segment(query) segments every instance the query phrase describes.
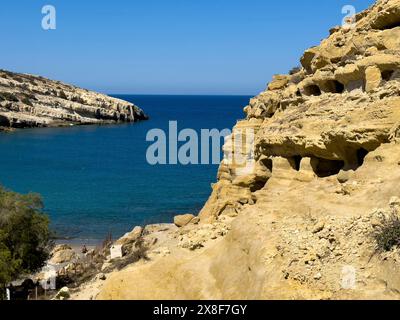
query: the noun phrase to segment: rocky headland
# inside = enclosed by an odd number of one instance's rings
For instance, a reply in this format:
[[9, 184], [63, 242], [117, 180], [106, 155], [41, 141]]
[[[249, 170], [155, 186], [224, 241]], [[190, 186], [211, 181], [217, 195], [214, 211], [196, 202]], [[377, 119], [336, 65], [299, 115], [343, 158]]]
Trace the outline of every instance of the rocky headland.
[[[400, 271], [399, 239], [381, 244], [387, 230], [399, 227], [400, 195], [400, 0], [379, 0], [369, 9], [356, 15], [355, 26], [335, 27], [320, 45], [306, 50], [301, 59], [301, 67], [293, 69], [288, 75], [276, 75], [263, 93], [252, 99], [245, 109], [246, 118], [238, 123], [234, 129], [251, 129], [255, 135], [249, 148], [254, 149], [251, 160], [255, 163], [250, 170], [234, 162], [222, 161], [210, 198], [198, 217], [188, 215], [177, 217], [174, 224], [136, 228], [117, 242], [123, 247], [122, 269], [112, 265], [118, 262], [106, 255], [101, 277], [92, 278], [72, 294], [73, 299], [400, 299]], [[224, 148], [235, 153], [234, 142], [228, 141]]]
[[132, 122], [148, 119], [143, 110], [128, 102], [59, 82], [50, 80], [37, 76], [25, 74], [21, 74], [0, 70], [0, 130], [9, 130], [13, 128], [23, 128], [94, 124], [110, 124], [122, 122]]

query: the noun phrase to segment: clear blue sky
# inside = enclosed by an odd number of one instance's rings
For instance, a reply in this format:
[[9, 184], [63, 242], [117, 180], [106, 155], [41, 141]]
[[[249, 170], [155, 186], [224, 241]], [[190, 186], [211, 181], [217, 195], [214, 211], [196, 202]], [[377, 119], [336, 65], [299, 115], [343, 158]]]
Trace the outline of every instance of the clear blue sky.
[[[255, 94], [263, 90], [273, 74], [286, 72], [297, 65], [303, 50], [320, 42], [328, 33], [328, 28], [341, 23], [343, 16], [340, 9], [347, 4], [354, 5], [359, 12], [372, 4], [373, 0], [286, 0], [281, 1], [259, 0], [115, 0], [111, 1], [77, 0], [2, 0], [0, 11], [0, 36], [2, 45], [0, 51], [0, 68], [20, 72], [37, 74], [107, 93], [180, 94]], [[45, 32], [41, 27], [41, 8], [47, 4], [53, 4], [57, 10], [57, 30]]]

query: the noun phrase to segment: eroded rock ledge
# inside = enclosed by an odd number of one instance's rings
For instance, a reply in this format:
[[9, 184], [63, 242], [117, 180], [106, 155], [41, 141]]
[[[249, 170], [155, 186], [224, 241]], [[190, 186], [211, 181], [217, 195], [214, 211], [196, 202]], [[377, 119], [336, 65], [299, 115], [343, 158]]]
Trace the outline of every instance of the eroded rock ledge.
[[141, 120], [146, 120], [148, 118], [142, 110], [133, 104], [119, 99], [109, 97], [105, 95], [78, 88], [58, 81], [49, 80], [42, 77], [25, 74], [21, 74], [0, 70], [0, 128], [6, 130], [9, 128], [19, 128], [61, 126], [73, 124], [105, 124], [123, 122], [133, 122]]
[[[267, 89], [251, 100], [249, 105], [244, 109], [247, 117], [236, 125], [235, 130], [240, 131], [246, 136], [246, 129], [251, 129], [255, 132], [254, 145], [248, 147], [254, 149], [254, 165], [253, 171], [243, 177], [241, 166], [222, 162], [219, 172], [219, 181], [214, 187], [214, 192], [200, 215], [203, 221], [212, 220], [222, 214], [229, 214], [240, 211], [244, 204], [257, 202], [254, 192], [262, 189], [275, 171], [290, 178], [296, 171], [306, 172], [302, 179], [310, 179], [314, 176], [322, 178], [339, 175], [339, 179], [343, 180], [363, 165], [365, 156], [383, 145], [394, 141], [400, 133], [400, 0], [380, 0], [372, 7], [356, 16], [356, 24], [354, 28], [338, 27], [332, 29], [329, 37], [318, 46], [308, 49], [301, 58], [301, 67], [295, 68], [287, 75], [276, 75], [268, 85]], [[231, 142], [224, 147], [234, 153]]]

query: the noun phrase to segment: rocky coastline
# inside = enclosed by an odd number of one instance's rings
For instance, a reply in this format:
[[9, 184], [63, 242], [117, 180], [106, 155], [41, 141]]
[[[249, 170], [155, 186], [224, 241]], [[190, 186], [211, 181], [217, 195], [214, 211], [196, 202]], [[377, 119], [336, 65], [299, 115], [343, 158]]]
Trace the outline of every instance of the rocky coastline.
[[[399, 255], [397, 246], [381, 246], [376, 233], [390, 227], [389, 221], [400, 215], [400, 195], [398, 185], [400, 174], [400, 0], [378, 0], [372, 7], [356, 16], [354, 25], [332, 28], [328, 37], [318, 46], [308, 49], [301, 58], [301, 67], [293, 69], [288, 75], [276, 75], [263, 93], [252, 99], [245, 109], [246, 118], [238, 123], [234, 129], [250, 129], [254, 134], [254, 166], [243, 174], [243, 165], [222, 161], [210, 198], [197, 217], [187, 215], [175, 218], [175, 224], [145, 227], [138, 238], [127, 235], [119, 241], [126, 242], [123, 259], [127, 259], [122, 269], [110, 268], [101, 281], [94, 278], [81, 286], [71, 295], [73, 299], [328, 299], [400, 299]], [[137, 249], [145, 244], [146, 256], [132, 263], [127, 258]], [[235, 153], [232, 141], [228, 141], [223, 148]]]
[[132, 122], [149, 119], [143, 110], [131, 103], [60, 82], [33, 75], [15, 73], [0, 69], [0, 131], [8, 131], [18, 128], [53, 127], [61, 126], [101, 124], [110, 124]]
[[[248, 148], [254, 150], [251, 170], [238, 163], [222, 161], [218, 174], [218, 182], [213, 185], [211, 195], [198, 217], [190, 214], [176, 217], [173, 224], [153, 225], [135, 228], [117, 241], [105, 245], [98, 251], [87, 253], [91, 260], [88, 268], [82, 268], [75, 262], [69, 262], [64, 271], [83, 274], [91, 268], [96, 272], [70, 291], [67, 296], [72, 299], [125, 300], [218, 299], [287, 299], [337, 300], [346, 299], [400, 299], [400, 258], [398, 245], [382, 245], [379, 232], [390, 230], [390, 222], [400, 220], [400, 89], [400, 0], [378, 0], [372, 7], [356, 16], [355, 26], [334, 27], [320, 45], [306, 50], [301, 59], [301, 67], [293, 69], [289, 74], [275, 76], [264, 92], [252, 99], [245, 109], [246, 116], [234, 129], [249, 129], [255, 136]], [[223, 149], [235, 153], [233, 140], [228, 140]], [[113, 258], [112, 249], [120, 249], [120, 256]], [[67, 288], [56, 296], [63, 298]]]

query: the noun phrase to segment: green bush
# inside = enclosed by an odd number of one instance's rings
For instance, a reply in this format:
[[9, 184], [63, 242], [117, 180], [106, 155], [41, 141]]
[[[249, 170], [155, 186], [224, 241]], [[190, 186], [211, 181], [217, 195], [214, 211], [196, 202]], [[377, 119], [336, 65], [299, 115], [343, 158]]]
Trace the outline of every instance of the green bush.
[[4, 101], [5, 100], [14, 102], [18, 102], [19, 100], [17, 96], [13, 93], [7, 92], [0, 92], [0, 95]]
[[301, 67], [299, 66], [295, 66], [297, 67], [293, 67], [289, 72], [290, 75], [293, 75], [301, 71]]
[[400, 218], [396, 211], [391, 214], [391, 215], [383, 217], [380, 222], [380, 225], [375, 227], [374, 230], [373, 235], [376, 241], [378, 251], [383, 252], [392, 250], [395, 246], [400, 246]]
[[4, 286], [9, 282], [16, 279], [21, 274], [34, 272], [40, 269], [48, 258], [51, 241], [51, 234], [49, 228], [49, 218], [43, 213], [43, 204], [40, 196], [36, 194], [21, 195], [7, 190], [0, 186], [0, 299], [4, 296]]

